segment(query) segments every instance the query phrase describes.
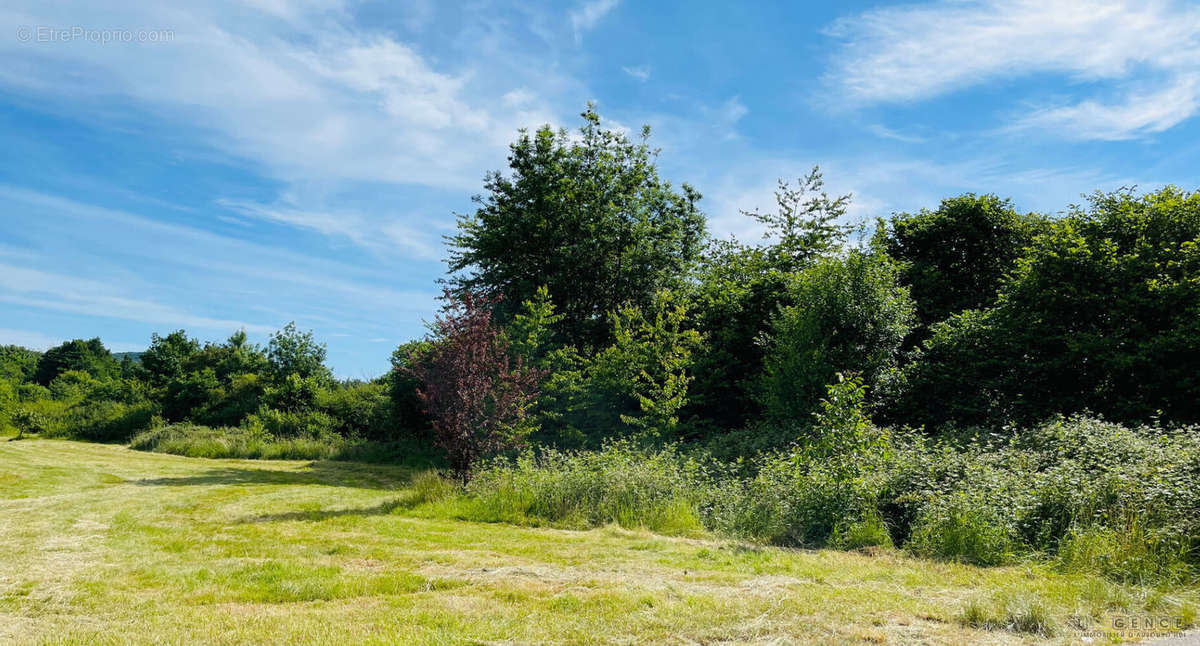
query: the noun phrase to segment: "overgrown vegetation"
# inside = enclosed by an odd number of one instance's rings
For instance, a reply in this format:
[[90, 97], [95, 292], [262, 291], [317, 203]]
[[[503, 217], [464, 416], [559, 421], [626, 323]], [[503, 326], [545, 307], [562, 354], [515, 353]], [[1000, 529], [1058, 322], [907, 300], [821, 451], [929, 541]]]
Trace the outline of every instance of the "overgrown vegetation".
[[[449, 485], [457, 512], [476, 519], [586, 526], [614, 523], [676, 533], [706, 531], [770, 544], [854, 548], [892, 546], [930, 557], [989, 566], [1045, 557], [1062, 569], [1129, 581], [1194, 582], [1200, 562], [1200, 407], [1200, 195], [1172, 187], [1140, 196], [1131, 190], [1097, 194], [1057, 218], [1024, 213], [994, 194], [947, 198], [935, 209], [878, 220], [872, 238], [854, 243], [845, 215], [850, 196], [828, 196], [819, 171], [779, 187], [774, 212], [746, 212], [767, 234], [760, 243], [707, 239], [699, 192], [684, 183], [678, 191], [659, 176], [647, 129], [639, 143], [609, 129], [589, 107], [578, 137], [546, 128], [521, 135], [511, 148], [509, 172], [488, 174], [476, 213], [461, 215], [450, 245], [445, 309], [426, 337], [403, 344], [392, 354], [393, 371], [369, 382], [336, 380], [325, 362], [325, 347], [290, 323], [259, 347], [238, 331], [223, 343], [202, 343], [181, 330], [153, 337], [146, 352], [117, 361], [98, 339], [70, 341], [41, 353], [11, 346], [0, 349], [0, 421], [18, 434], [128, 443], [138, 448], [205, 457], [410, 460], [435, 446], [463, 488]], [[966, 622], [1023, 626], [1044, 633], [1034, 608], [998, 614], [981, 606]]]

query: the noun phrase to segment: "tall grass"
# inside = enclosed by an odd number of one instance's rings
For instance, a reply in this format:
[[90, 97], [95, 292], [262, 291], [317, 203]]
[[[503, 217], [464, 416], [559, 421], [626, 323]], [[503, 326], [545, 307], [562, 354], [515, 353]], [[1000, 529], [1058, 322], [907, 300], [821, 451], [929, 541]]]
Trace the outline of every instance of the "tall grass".
[[651, 451], [640, 450], [627, 443], [611, 443], [600, 451], [569, 453], [553, 450], [527, 451], [515, 459], [496, 459], [480, 469], [465, 488], [464, 515], [476, 520], [560, 525], [570, 527], [589, 527], [613, 523], [630, 528], [644, 528], [668, 534], [685, 534], [701, 531], [700, 502], [710, 487], [697, 462], [687, 459], [670, 449]]
[[130, 441], [130, 447], [137, 450], [167, 453], [190, 457], [213, 458], [309, 460], [342, 460], [370, 462], [428, 463], [427, 455], [411, 447], [347, 438], [330, 434], [317, 436], [279, 437], [256, 429], [236, 427], [222, 427], [214, 428], [188, 424], [176, 424], [158, 428], [138, 434]]

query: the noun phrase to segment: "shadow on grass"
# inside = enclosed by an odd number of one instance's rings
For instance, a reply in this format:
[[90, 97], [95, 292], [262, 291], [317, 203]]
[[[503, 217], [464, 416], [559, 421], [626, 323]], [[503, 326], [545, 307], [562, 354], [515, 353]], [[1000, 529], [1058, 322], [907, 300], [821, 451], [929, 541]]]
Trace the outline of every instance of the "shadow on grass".
[[362, 517], [388, 515], [400, 510], [410, 509], [421, 502], [408, 498], [399, 498], [383, 502], [374, 506], [359, 508], [322, 510], [295, 511], [255, 515], [238, 520], [238, 524], [296, 521], [305, 521], [316, 522], [345, 517]]
[[230, 467], [212, 469], [197, 475], [173, 477], [150, 478], [128, 481], [132, 484], [143, 486], [195, 486], [218, 485], [316, 485], [388, 490], [403, 487], [411, 480], [415, 470], [409, 468], [368, 466], [339, 462], [314, 461], [298, 471]]

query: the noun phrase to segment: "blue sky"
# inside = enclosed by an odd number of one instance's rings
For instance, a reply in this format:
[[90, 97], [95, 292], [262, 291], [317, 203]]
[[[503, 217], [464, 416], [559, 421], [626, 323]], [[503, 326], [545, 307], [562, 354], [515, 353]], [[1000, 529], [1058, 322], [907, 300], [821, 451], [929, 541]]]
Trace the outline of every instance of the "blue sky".
[[1172, 183], [1195, 190], [1200, 142], [1200, 7], [1191, 2], [949, 1], [926, 3], [641, 3], [599, 0], [565, 3], [341, 2], [337, 0], [253, 0], [241, 3], [86, 3], [10, 0], [0, 12], [0, 341], [42, 348], [69, 338], [99, 336], [114, 350], [144, 349], [151, 333], [183, 328], [203, 340], [219, 340], [244, 327], [257, 341], [292, 319], [326, 341], [334, 372], [351, 378], [378, 375], [396, 344], [420, 335], [435, 311], [445, 235], [453, 230], [453, 213], [467, 211], [486, 171], [501, 168], [516, 129], [548, 123], [570, 127], [590, 99], [613, 128], [652, 125], [664, 175], [699, 188], [713, 234], [757, 235], [738, 209], [770, 208], [774, 183], [821, 164], [830, 190], [853, 193], [855, 220], [935, 206], [941, 197], [972, 191], [1011, 196], [1020, 209], [1056, 213], [1093, 190]]

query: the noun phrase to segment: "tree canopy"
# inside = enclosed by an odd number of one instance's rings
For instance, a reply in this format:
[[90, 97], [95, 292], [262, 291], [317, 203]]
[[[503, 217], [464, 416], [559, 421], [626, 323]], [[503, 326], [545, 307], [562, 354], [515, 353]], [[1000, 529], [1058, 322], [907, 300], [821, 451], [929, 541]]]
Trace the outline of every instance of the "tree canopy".
[[547, 287], [561, 317], [553, 329], [561, 341], [583, 347], [600, 347], [609, 340], [608, 314], [623, 304], [648, 305], [659, 290], [678, 285], [703, 248], [706, 220], [696, 205], [701, 195], [685, 183], [677, 190], [659, 177], [656, 162], [657, 151], [649, 148], [649, 127], [643, 128], [640, 140], [633, 142], [622, 130], [603, 128], [601, 118], [590, 106], [582, 115], [584, 123], [576, 136], [545, 126], [533, 133], [523, 131], [510, 148], [508, 175], [493, 171], [484, 181], [485, 194], [474, 198], [480, 207], [472, 214], [458, 216], [458, 233], [449, 238], [451, 282], [458, 290], [471, 290], [500, 300], [496, 310], [500, 321], [507, 322], [543, 286]]

